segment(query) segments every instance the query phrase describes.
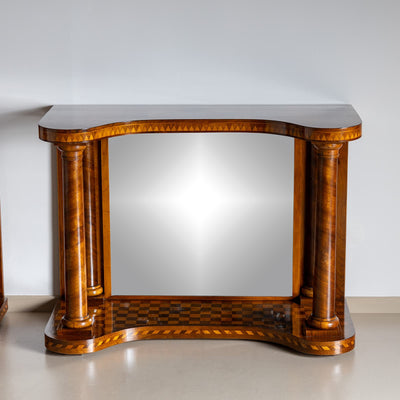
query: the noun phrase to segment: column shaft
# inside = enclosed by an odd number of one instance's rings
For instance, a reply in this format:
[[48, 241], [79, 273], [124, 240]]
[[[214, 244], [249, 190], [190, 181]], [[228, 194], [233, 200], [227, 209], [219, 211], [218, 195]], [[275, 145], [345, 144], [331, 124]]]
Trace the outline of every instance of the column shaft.
[[83, 328], [91, 325], [92, 321], [88, 314], [87, 298], [85, 239], [84, 203], [82, 158], [86, 145], [82, 144], [59, 144], [58, 147], [61, 152], [62, 164], [63, 195], [64, 255], [65, 277], [65, 294], [66, 312], [63, 318], [63, 324], [69, 328]]
[[308, 143], [307, 154], [306, 183], [308, 190], [306, 191], [307, 195], [306, 200], [306, 219], [305, 258], [304, 267], [303, 284], [301, 292], [304, 296], [311, 298], [313, 297], [313, 284], [315, 264], [315, 253], [317, 209], [316, 204], [317, 204], [318, 162], [317, 164], [318, 159], [315, 148], [312, 143]]
[[85, 218], [85, 229], [86, 251], [87, 281], [87, 290], [88, 296], [96, 296], [103, 293], [102, 280], [100, 264], [101, 258], [100, 227], [100, 205], [99, 182], [99, 159], [98, 155], [99, 149], [99, 142], [89, 142], [86, 147], [83, 157], [84, 190]]
[[336, 201], [338, 160], [341, 144], [336, 144], [319, 143], [317, 142], [313, 144], [316, 151], [318, 176], [317, 183], [315, 256], [315, 264], [313, 286], [313, 306], [312, 313], [307, 322], [309, 326], [321, 329], [328, 329], [335, 328], [339, 322], [335, 310], [335, 297], [336, 255], [336, 220], [337, 206]]

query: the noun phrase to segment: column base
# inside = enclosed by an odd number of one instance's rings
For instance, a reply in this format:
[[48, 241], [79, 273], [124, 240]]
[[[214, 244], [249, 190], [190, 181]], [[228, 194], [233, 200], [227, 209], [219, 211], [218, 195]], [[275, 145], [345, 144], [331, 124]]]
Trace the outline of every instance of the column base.
[[62, 323], [65, 327], [74, 329], [85, 328], [91, 326], [93, 322], [93, 319], [89, 316], [86, 317], [81, 319], [72, 319], [74, 320], [69, 319], [64, 315], [62, 318]]
[[301, 289], [301, 294], [306, 297], [309, 298], [313, 298], [313, 288], [308, 286], [303, 286]]
[[97, 296], [103, 293], [103, 289], [101, 285], [96, 285], [98, 286], [88, 287], [87, 290], [87, 295], [90, 297]]
[[313, 328], [320, 329], [332, 329], [336, 328], [339, 324], [339, 318], [336, 316], [330, 319], [319, 318], [312, 315], [310, 315], [310, 316], [306, 321], [308, 326]]

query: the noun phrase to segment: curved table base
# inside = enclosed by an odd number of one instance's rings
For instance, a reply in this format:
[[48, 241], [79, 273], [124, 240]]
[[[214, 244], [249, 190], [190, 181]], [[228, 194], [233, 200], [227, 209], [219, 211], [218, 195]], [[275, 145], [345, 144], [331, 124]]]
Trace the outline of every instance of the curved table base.
[[346, 305], [342, 306], [343, 313], [339, 312], [340, 326], [333, 330], [323, 330], [311, 329], [306, 326], [305, 320], [311, 311], [311, 300], [302, 298], [299, 303], [295, 301], [236, 300], [209, 300], [205, 298], [180, 299], [175, 297], [162, 298], [148, 297], [130, 297], [104, 300], [91, 300], [89, 307], [90, 313], [94, 318], [93, 327], [86, 329], [69, 329], [62, 326], [61, 319], [65, 309], [65, 303], [61, 300], [56, 306], [45, 330], [45, 344], [47, 349], [53, 352], [65, 354], [81, 354], [95, 352], [120, 343], [145, 339], [243, 339], [264, 341], [283, 345], [303, 353], [317, 355], [335, 355], [347, 352], [354, 348], [355, 338], [353, 325]]
[[6, 313], [8, 309], [8, 299], [6, 298], [0, 298], [0, 322]]

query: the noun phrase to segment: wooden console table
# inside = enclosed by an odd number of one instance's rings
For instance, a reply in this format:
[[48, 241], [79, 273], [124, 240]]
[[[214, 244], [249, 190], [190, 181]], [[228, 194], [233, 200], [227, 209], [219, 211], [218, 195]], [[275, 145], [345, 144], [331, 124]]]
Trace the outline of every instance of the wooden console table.
[[[142, 339], [191, 338], [260, 340], [282, 344], [304, 353], [320, 355], [333, 355], [347, 352], [354, 348], [355, 332], [344, 298], [348, 142], [361, 137], [361, 119], [350, 105], [196, 106], [54, 106], [39, 123], [39, 137], [57, 146], [58, 158], [61, 299], [56, 306], [45, 331], [46, 348], [57, 353], [79, 354], [97, 351], [119, 343]], [[120, 135], [171, 132], [242, 132], [278, 134], [295, 139], [294, 164], [293, 282], [292, 296], [287, 297], [240, 297], [152, 296], [113, 296], [111, 292], [108, 151], [108, 139]]]

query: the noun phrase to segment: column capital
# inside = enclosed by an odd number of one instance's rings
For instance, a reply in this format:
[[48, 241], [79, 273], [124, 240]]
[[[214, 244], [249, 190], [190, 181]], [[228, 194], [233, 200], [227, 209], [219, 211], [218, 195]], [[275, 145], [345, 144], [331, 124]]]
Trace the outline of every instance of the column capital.
[[313, 141], [312, 144], [314, 148], [318, 154], [319, 157], [336, 158], [340, 157], [339, 156], [339, 152], [340, 150], [343, 145], [342, 143], [333, 143], [321, 142]]
[[67, 159], [76, 159], [78, 156], [79, 158], [83, 156], [83, 153], [87, 146], [87, 144], [85, 143], [55, 143], [56, 147], [60, 150], [62, 158]]

